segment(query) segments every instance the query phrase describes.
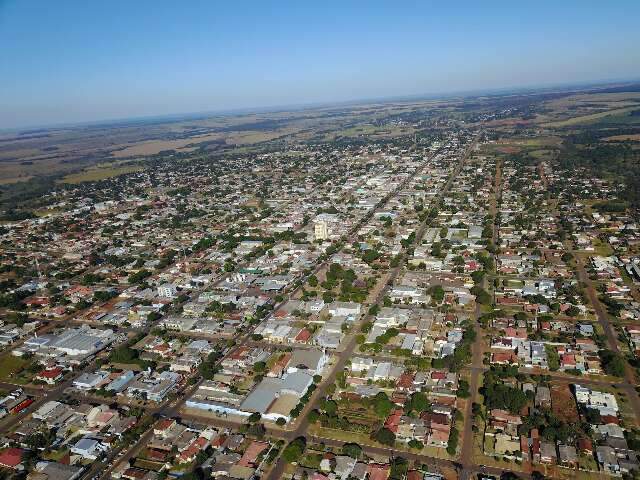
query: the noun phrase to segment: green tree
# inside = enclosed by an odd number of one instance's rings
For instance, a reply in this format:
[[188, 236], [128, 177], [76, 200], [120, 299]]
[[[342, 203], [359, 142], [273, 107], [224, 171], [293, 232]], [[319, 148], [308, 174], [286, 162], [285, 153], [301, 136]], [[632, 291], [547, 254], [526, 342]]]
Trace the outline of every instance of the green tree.
[[374, 433], [373, 438], [380, 443], [384, 445], [393, 446], [395, 445], [395, 434], [388, 429], [383, 427]]
[[363, 451], [361, 446], [356, 443], [345, 443], [342, 448], [342, 454], [350, 457], [358, 460], [361, 456]]
[[306, 439], [303, 437], [298, 437], [290, 443], [285, 448], [282, 454], [283, 458], [287, 463], [291, 463], [298, 462], [302, 456], [306, 448]]

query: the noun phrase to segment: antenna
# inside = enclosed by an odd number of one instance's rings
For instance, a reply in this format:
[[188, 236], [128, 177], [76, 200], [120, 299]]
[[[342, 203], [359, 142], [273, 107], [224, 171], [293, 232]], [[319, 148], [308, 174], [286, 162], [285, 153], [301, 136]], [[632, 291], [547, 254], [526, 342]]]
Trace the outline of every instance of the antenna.
[[37, 290], [39, 290], [41, 289], [41, 285], [43, 281], [43, 277], [40, 268], [39, 263], [37, 258], [35, 258], [35, 263], [37, 271], [38, 279]]
[[185, 250], [183, 245], [182, 247], [183, 259], [185, 266], [186, 269], [188, 269], [187, 272], [190, 273], [190, 268], [188, 263], [187, 260]]

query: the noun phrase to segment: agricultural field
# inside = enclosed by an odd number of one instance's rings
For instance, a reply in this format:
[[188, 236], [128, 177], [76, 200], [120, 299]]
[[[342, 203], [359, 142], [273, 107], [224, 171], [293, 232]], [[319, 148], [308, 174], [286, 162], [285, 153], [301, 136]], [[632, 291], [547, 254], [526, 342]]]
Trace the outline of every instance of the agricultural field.
[[91, 167], [81, 172], [67, 175], [60, 180], [60, 183], [75, 184], [102, 180], [119, 176], [120, 175], [141, 171], [144, 167], [133, 165], [120, 165], [114, 164], [112, 165], [103, 165]]

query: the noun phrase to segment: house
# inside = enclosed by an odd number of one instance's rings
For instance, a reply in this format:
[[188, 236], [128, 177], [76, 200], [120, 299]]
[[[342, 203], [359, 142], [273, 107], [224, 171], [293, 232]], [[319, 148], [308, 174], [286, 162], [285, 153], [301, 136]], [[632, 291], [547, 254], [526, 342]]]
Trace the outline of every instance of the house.
[[83, 470], [82, 467], [69, 465], [61, 463], [49, 461], [41, 461], [36, 463], [34, 470], [27, 475], [27, 480], [75, 480], [80, 476]]
[[353, 471], [357, 461], [349, 456], [343, 455], [339, 455], [335, 457], [335, 465], [333, 469], [336, 475], [342, 480], [346, 480], [350, 475]]
[[9, 448], [0, 452], [0, 467], [8, 468], [15, 470], [23, 470], [22, 462], [24, 451], [18, 448]]
[[596, 447], [596, 457], [603, 470], [608, 473], [616, 475], [620, 473], [620, 468], [617, 457], [615, 449], [611, 447], [606, 445]]
[[369, 480], [385, 480], [389, 477], [390, 471], [390, 466], [388, 465], [373, 464], [369, 464], [367, 469], [369, 476]]
[[103, 382], [109, 375], [109, 372], [102, 370], [98, 370], [97, 372], [91, 373], [83, 373], [81, 376], [74, 380], [73, 385], [76, 388], [82, 390], [89, 390], [97, 388], [99, 384]]
[[132, 397], [139, 396], [155, 402], [161, 402], [173, 387], [182, 380], [182, 376], [178, 373], [167, 371], [160, 373], [151, 375], [143, 374], [141, 377], [130, 383], [126, 391], [127, 396]]
[[297, 350], [293, 352], [291, 359], [288, 365], [287, 372], [290, 373], [301, 370], [306, 371], [312, 375], [321, 373], [328, 360], [328, 356], [322, 350], [316, 349], [310, 349], [308, 350]]
[[556, 445], [551, 442], [546, 442], [544, 441], [540, 443], [540, 462], [542, 463], [553, 464], [557, 462]]
[[327, 312], [333, 316], [338, 316], [356, 318], [360, 315], [362, 306], [360, 303], [350, 302], [341, 302], [337, 301], [326, 305]]
[[543, 386], [538, 386], [536, 390], [535, 399], [535, 403], [536, 407], [551, 407], [551, 397], [550, 388]]
[[129, 383], [133, 380], [135, 376], [134, 372], [130, 370], [126, 370], [121, 373], [114, 378], [105, 388], [105, 390], [112, 391], [116, 393], [119, 393], [123, 391]]
[[37, 374], [36, 379], [44, 382], [51, 385], [55, 384], [57, 382], [63, 378], [63, 374], [64, 372], [62, 368], [58, 366], [46, 369]]
[[80, 455], [85, 458], [96, 460], [103, 452], [107, 450], [107, 446], [102, 443], [99, 439], [89, 436], [84, 436], [77, 442], [71, 448], [71, 453], [75, 454]]
[[242, 466], [249, 467], [257, 467], [258, 461], [257, 461], [260, 454], [269, 448], [269, 444], [265, 442], [257, 441], [252, 441], [250, 445], [248, 446], [238, 464]]
[[562, 445], [558, 445], [558, 459], [560, 465], [568, 467], [573, 468], [578, 464], [578, 458], [576, 448], [572, 445]]
[[590, 438], [582, 437], [578, 439], [577, 443], [580, 454], [588, 456], [592, 456], [593, 454], [593, 444]]

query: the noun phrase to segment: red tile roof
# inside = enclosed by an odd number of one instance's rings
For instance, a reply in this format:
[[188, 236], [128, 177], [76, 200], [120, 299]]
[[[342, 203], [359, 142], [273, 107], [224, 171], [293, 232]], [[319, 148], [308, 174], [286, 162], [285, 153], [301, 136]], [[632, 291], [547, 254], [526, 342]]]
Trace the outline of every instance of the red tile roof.
[[8, 448], [0, 453], [0, 466], [2, 466], [14, 469], [21, 463], [24, 451], [18, 448]]

